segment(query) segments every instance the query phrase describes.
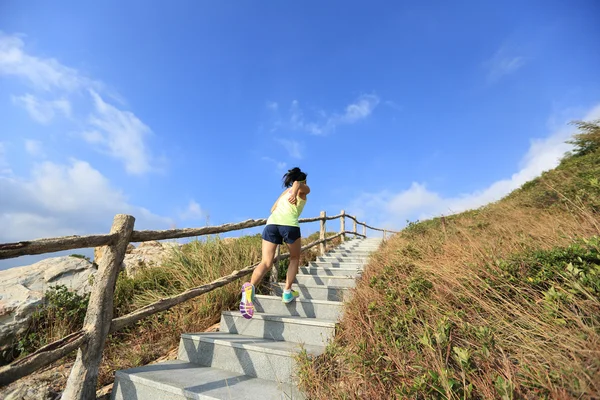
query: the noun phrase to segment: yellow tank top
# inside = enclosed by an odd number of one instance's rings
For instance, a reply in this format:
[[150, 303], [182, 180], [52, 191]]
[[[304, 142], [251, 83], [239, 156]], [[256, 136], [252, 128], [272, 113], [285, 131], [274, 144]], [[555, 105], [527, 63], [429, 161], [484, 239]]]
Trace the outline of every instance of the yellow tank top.
[[298, 195], [296, 205], [291, 204], [288, 200], [288, 191], [279, 198], [275, 209], [267, 220], [267, 224], [269, 224], [299, 227], [298, 219], [301, 214], [306, 203], [307, 200], [301, 199]]

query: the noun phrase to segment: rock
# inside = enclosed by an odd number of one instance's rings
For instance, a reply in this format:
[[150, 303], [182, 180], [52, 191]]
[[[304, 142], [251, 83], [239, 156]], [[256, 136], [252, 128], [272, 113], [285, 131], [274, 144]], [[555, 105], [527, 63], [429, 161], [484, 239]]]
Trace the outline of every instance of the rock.
[[48, 383], [44, 383], [39, 385], [33, 386], [27, 385], [23, 385], [8, 394], [5, 398], [5, 400], [52, 400], [60, 398], [60, 393], [55, 392]]
[[[147, 267], [156, 267], [161, 266], [164, 259], [175, 248], [181, 248], [180, 244], [176, 242], [167, 242], [150, 241], [140, 243], [137, 248], [131, 244], [129, 244], [124, 259], [122, 268], [126, 271], [127, 275], [131, 277], [138, 273], [140, 269]], [[104, 252], [104, 247], [97, 247], [94, 251], [94, 263], [99, 264]]]
[[14, 336], [24, 333], [28, 326], [32, 313], [42, 302], [45, 291], [52, 286], [63, 285], [80, 294], [89, 292], [91, 285], [91, 278], [97, 272], [92, 263], [85, 259], [69, 256], [46, 259], [32, 265], [8, 269], [0, 272], [0, 350], [9, 347]]

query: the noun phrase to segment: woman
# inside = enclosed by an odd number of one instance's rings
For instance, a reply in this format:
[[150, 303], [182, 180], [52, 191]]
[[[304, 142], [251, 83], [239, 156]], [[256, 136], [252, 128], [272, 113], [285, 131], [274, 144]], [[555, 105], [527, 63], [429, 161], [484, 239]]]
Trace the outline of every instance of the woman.
[[259, 284], [266, 273], [271, 270], [277, 246], [285, 242], [288, 246], [290, 255], [285, 287], [282, 297], [283, 303], [289, 303], [299, 296], [299, 292], [290, 289], [298, 271], [301, 245], [301, 234], [298, 219], [304, 208], [310, 189], [306, 184], [307, 174], [296, 167], [288, 171], [283, 177], [283, 184], [286, 189], [279, 197], [272, 207], [270, 216], [262, 234], [262, 260], [253, 273], [250, 282], [245, 283], [242, 287], [242, 297], [240, 305], [240, 310], [243, 316], [248, 319], [252, 318], [254, 313], [254, 303], [253, 305], [255, 287]]

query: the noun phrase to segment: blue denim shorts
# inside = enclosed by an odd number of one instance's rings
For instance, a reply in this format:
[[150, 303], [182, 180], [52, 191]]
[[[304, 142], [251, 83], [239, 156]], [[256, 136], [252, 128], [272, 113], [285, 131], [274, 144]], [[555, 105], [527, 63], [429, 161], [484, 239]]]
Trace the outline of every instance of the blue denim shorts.
[[262, 234], [262, 238], [267, 241], [273, 243], [277, 244], [281, 244], [284, 242], [287, 244], [291, 244], [301, 237], [301, 232], [299, 227], [269, 224], [265, 226]]

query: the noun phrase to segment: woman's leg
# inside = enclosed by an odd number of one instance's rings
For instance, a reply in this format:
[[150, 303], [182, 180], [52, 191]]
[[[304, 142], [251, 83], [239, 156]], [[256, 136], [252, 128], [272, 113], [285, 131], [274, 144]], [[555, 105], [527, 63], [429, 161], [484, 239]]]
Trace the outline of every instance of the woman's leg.
[[250, 283], [256, 287], [261, 281], [267, 272], [272, 268], [277, 246], [277, 244], [262, 239], [262, 258], [261, 262], [255, 269], [253, 273], [251, 278]]
[[290, 253], [289, 264], [287, 273], [285, 289], [290, 290], [295, 279], [298, 271], [300, 257], [301, 247], [301, 238], [297, 238], [292, 244], [288, 244], [289, 251]]

